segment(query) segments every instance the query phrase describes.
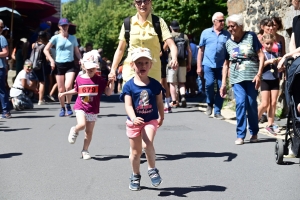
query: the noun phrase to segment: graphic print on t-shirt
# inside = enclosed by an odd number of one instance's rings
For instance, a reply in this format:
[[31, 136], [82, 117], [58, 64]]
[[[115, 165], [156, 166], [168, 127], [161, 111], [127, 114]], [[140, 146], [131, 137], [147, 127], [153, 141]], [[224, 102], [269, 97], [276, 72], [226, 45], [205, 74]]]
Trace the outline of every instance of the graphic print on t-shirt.
[[81, 98], [81, 101], [84, 103], [92, 102], [93, 100], [93, 96], [97, 96], [98, 94], [99, 86], [97, 85], [80, 85], [78, 88], [78, 94]]
[[136, 112], [142, 114], [150, 113], [153, 112], [153, 109], [151, 104], [149, 104], [149, 95], [147, 91], [148, 90], [142, 90], [140, 94], [140, 98], [138, 107], [136, 108]]

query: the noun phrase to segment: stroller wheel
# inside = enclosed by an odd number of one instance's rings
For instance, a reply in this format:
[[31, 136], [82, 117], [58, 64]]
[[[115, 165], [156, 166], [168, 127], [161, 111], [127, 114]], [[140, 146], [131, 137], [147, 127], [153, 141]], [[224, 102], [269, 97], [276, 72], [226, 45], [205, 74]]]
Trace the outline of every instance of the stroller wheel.
[[284, 143], [282, 139], [278, 139], [276, 140], [275, 149], [275, 159], [277, 164], [281, 164], [283, 163], [284, 147]]

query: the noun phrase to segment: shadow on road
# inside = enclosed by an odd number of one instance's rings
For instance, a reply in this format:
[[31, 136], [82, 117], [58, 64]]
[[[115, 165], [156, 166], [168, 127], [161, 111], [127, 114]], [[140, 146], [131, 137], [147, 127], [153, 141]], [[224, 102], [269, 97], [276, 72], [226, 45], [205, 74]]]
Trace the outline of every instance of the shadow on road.
[[56, 117], [53, 115], [28, 115], [24, 116], [13, 116], [13, 118], [47, 118]]
[[24, 130], [28, 130], [32, 128], [18, 128], [4, 129], [2, 129], [6, 127], [2, 127], [1, 126], [0, 131], [8, 132], [17, 131]]
[[92, 159], [99, 161], [108, 161], [114, 159], [121, 159], [128, 158], [129, 155], [94, 155], [96, 156], [100, 156], [98, 157], [92, 157]]
[[[223, 161], [225, 162], [229, 162], [233, 160], [233, 159], [237, 157], [237, 154], [229, 152], [215, 153], [217, 152], [183, 152], [183, 153], [175, 155], [165, 154], [156, 154], [156, 161], [171, 161], [183, 159], [188, 158], [196, 158], [215, 157], [226, 157], [228, 158]], [[141, 163], [148, 162], [145, 160], [141, 160]]]
[[0, 159], [12, 158], [14, 156], [19, 156], [23, 154], [21, 153], [9, 153], [5, 154], [0, 154]]
[[201, 192], [205, 191], [218, 192], [224, 192], [227, 188], [223, 186], [211, 185], [207, 185], [205, 186], [199, 186], [183, 187], [179, 187], [161, 188], [153, 188], [143, 187], [142, 185], [141, 189], [153, 190], [156, 191], [161, 192], [157, 195], [160, 196], [164, 197], [168, 196], [187, 197], [186, 194], [190, 193], [191, 192]]

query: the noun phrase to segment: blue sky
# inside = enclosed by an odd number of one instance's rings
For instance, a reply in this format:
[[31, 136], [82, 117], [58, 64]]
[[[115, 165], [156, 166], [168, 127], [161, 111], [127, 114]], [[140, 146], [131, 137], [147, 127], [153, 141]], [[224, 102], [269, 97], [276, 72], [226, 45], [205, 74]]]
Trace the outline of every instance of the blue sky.
[[61, 0], [62, 3], [68, 2], [70, 0]]

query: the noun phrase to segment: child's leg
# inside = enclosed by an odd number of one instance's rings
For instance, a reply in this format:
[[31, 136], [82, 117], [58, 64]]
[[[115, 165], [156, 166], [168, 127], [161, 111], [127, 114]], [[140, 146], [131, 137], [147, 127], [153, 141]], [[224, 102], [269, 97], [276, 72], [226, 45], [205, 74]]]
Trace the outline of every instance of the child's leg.
[[131, 149], [130, 156], [130, 160], [132, 168], [134, 174], [140, 174], [140, 158], [142, 151], [142, 138], [140, 134], [139, 136], [138, 136], [134, 138], [129, 138], [130, 145]]
[[148, 169], [155, 168], [155, 150], [153, 144], [154, 139], [156, 131], [153, 129], [149, 127], [145, 126], [145, 127], [142, 131], [143, 149], [144, 147], [148, 163]]
[[85, 136], [83, 148], [83, 151], [88, 151], [88, 148], [92, 139], [93, 130], [95, 125], [95, 121], [87, 121], [86, 124]]
[[268, 125], [272, 125], [274, 122], [275, 113], [276, 109], [277, 100], [279, 92], [279, 90], [271, 90], [271, 95], [269, 96], [271, 96], [270, 100], [270, 104], [268, 112]]
[[77, 126], [76, 124], [75, 128], [75, 132], [78, 133], [80, 131], [84, 130], [86, 126], [86, 119], [85, 114], [82, 110], [82, 112], [80, 111], [76, 111]]

